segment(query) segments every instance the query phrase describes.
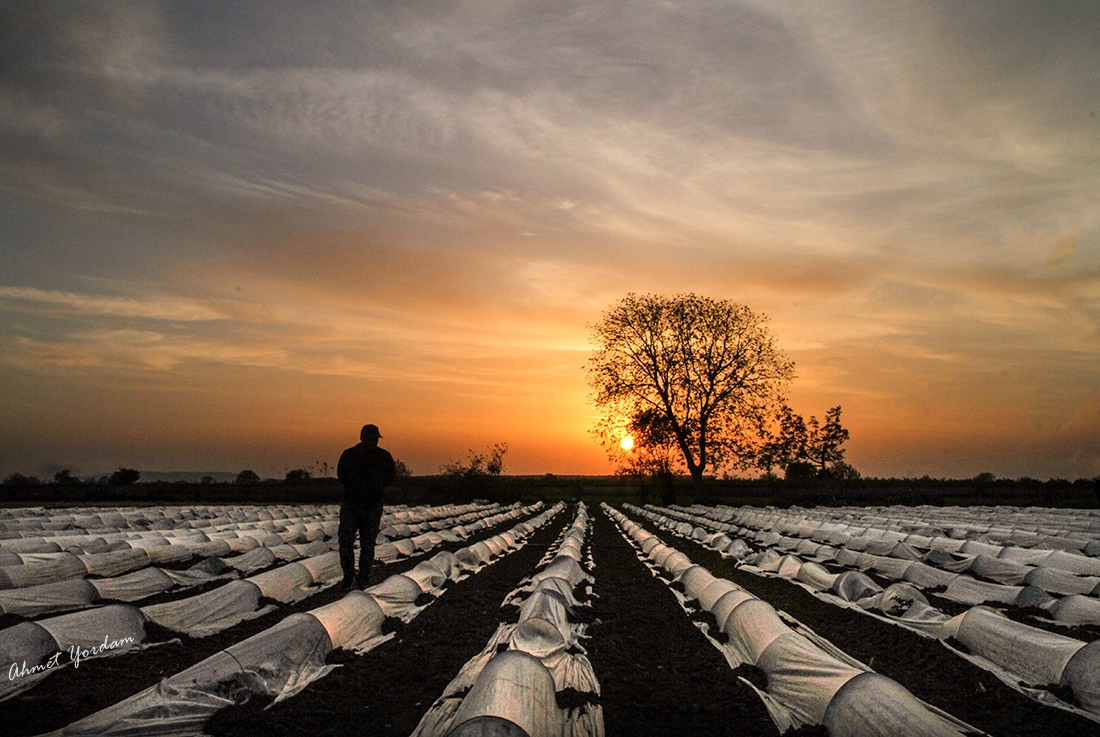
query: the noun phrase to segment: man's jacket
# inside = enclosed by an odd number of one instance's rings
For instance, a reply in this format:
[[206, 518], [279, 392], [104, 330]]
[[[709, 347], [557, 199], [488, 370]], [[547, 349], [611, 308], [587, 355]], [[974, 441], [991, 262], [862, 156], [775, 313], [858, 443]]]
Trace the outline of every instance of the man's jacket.
[[384, 489], [392, 484], [396, 477], [395, 465], [391, 454], [385, 449], [358, 444], [342, 452], [337, 468], [337, 476], [344, 488], [344, 503], [354, 506], [363, 506], [382, 501]]

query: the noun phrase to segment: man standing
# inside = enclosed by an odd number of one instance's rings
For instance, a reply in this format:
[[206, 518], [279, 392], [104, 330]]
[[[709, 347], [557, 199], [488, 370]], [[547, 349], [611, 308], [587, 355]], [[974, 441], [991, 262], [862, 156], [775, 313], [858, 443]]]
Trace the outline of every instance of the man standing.
[[[347, 591], [353, 587], [361, 589], [367, 586], [383, 509], [383, 492], [396, 478], [395, 463], [390, 453], [377, 445], [381, 436], [377, 425], [367, 424], [361, 430], [360, 443], [344, 451], [338, 461], [337, 476], [344, 488], [340, 514], [338, 533], [340, 560], [344, 576], [341, 586]], [[358, 576], [355, 567], [354, 546], [357, 533], [360, 538]]]

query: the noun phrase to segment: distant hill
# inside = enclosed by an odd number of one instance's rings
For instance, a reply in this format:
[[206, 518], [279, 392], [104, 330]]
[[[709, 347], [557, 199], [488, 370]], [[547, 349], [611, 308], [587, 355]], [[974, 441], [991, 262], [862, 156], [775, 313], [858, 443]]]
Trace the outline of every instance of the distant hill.
[[142, 471], [140, 473], [140, 483], [159, 482], [179, 482], [200, 483], [204, 477], [210, 476], [215, 482], [231, 482], [235, 480], [238, 472], [212, 471]]

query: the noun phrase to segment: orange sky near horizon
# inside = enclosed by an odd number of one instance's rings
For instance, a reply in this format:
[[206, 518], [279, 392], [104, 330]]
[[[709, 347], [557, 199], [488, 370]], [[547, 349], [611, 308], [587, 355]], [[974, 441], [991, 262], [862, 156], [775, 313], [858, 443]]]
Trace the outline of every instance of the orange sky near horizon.
[[598, 417], [584, 373], [591, 324], [626, 293], [695, 293], [742, 303], [769, 316], [772, 333], [796, 365], [790, 405], [807, 418], [841, 404], [850, 463], [869, 476], [1096, 477], [1100, 472], [1100, 128], [1094, 91], [1100, 81], [1100, 7], [1093, 3], [790, 2], [545, 4], [464, 0], [445, 6], [326, 3], [276, 8], [266, 3], [25, 6], [0, 8], [0, 43], [14, 55], [0, 82], [0, 475], [105, 474], [123, 466], [145, 470], [256, 471], [265, 477], [335, 460], [367, 421], [381, 426], [385, 446], [419, 475], [503, 441], [506, 474], [604, 474], [615, 469], [590, 433]]

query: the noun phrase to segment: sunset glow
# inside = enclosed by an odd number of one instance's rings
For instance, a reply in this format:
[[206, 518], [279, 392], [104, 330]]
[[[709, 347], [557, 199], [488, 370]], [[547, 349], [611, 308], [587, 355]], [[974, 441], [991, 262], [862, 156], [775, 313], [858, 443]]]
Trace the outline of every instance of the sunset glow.
[[866, 475], [1090, 477], [1100, 475], [1100, 115], [1099, 4], [744, 0], [712, 3], [232, 3], [18, 3], [0, 9], [0, 43], [8, 50], [0, 106], [0, 472], [101, 474], [115, 469], [255, 471], [266, 477], [337, 459], [367, 421], [381, 426], [383, 445], [419, 475], [499, 441], [508, 443], [505, 473], [604, 474], [615, 468], [591, 434], [597, 419], [583, 369], [591, 350], [588, 326], [625, 293], [695, 293], [741, 302], [770, 317], [770, 329], [796, 366], [790, 405], [806, 417], [843, 405], [850, 463]]
[[634, 439], [630, 436], [625, 436], [620, 442], [620, 447], [625, 451], [629, 451], [633, 449], [635, 444]]

